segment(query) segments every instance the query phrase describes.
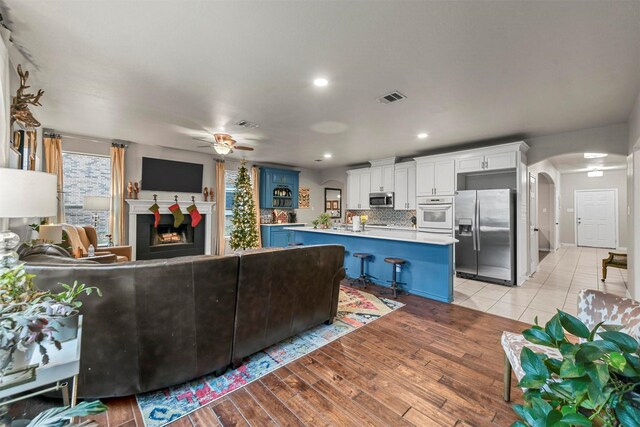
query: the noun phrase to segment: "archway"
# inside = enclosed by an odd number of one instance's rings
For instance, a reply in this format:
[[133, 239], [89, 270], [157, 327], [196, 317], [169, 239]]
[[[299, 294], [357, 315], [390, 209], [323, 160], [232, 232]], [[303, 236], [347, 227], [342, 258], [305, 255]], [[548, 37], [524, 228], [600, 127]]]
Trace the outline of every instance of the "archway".
[[538, 187], [537, 192], [537, 228], [539, 260], [540, 262], [548, 253], [556, 250], [556, 225], [558, 222], [557, 217], [555, 196], [556, 192], [555, 184], [552, 177], [548, 174], [544, 172], [539, 172], [537, 182]]

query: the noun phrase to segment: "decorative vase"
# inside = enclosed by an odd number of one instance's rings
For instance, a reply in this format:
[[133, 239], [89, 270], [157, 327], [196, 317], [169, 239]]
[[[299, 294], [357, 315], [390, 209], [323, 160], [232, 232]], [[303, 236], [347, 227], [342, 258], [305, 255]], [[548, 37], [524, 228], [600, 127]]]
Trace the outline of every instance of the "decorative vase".
[[69, 341], [77, 338], [78, 327], [79, 323], [79, 314], [76, 310], [76, 312], [70, 316], [64, 317], [51, 317], [50, 320], [56, 330], [52, 335], [57, 340], [61, 342]]

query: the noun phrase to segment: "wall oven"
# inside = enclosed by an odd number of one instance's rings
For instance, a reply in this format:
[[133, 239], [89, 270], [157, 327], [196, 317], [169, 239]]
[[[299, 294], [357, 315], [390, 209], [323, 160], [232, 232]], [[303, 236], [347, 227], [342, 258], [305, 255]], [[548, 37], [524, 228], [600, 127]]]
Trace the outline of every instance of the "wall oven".
[[417, 223], [418, 231], [445, 234], [450, 234], [453, 230], [453, 197], [442, 196], [444, 197], [418, 197]]
[[394, 193], [390, 192], [385, 193], [369, 193], [369, 204], [370, 208], [394, 208]]

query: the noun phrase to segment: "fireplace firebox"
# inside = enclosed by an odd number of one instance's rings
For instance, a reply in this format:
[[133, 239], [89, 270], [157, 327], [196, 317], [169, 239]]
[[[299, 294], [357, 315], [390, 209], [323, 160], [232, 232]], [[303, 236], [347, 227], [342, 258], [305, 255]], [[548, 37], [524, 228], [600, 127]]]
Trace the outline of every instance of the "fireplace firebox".
[[183, 223], [177, 227], [174, 227], [174, 217], [170, 214], [162, 214], [157, 228], [154, 228], [154, 219], [153, 215], [137, 215], [136, 259], [140, 260], [147, 259], [157, 259], [204, 254], [205, 250], [204, 239], [205, 241], [204, 220], [195, 228], [191, 226], [191, 220], [190, 215], [186, 214]]

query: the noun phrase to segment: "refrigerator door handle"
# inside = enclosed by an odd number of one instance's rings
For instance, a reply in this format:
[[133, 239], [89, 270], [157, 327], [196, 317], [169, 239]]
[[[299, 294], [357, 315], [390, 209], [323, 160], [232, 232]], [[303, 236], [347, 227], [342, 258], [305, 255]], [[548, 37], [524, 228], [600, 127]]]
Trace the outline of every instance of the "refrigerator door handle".
[[479, 215], [480, 209], [480, 198], [478, 197], [476, 201], [476, 213], [475, 211], [476, 216], [475, 220], [476, 224], [476, 232], [477, 244], [474, 240], [474, 245], [477, 249], [475, 250], [479, 251], [481, 250], [480, 241], [480, 213]]

